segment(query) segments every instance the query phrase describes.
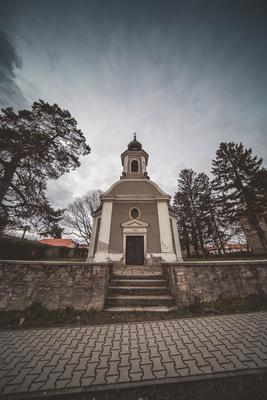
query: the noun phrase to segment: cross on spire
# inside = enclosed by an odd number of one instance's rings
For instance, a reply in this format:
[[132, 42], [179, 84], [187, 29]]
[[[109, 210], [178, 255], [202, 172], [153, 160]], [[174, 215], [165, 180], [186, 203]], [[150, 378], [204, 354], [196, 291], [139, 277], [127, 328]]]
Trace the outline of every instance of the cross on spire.
[[134, 140], [136, 140], [136, 135], [138, 134], [134, 133], [133, 136], [134, 134]]

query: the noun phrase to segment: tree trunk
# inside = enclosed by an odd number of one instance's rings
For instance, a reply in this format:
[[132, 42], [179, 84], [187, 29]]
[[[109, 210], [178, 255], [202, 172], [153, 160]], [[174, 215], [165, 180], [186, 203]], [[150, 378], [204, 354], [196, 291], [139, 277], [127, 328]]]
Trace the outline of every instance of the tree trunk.
[[0, 204], [2, 204], [7, 191], [9, 188], [13, 178], [15, 172], [18, 165], [18, 161], [20, 161], [16, 158], [13, 158], [10, 163], [9, 162], [5, 168], [4, 176], [3, 177], [0, 181]]

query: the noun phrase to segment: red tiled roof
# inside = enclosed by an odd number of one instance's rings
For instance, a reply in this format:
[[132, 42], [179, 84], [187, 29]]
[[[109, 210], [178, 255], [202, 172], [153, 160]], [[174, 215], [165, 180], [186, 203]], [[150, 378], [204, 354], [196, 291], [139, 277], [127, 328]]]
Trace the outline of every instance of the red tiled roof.
[[38, 240], [38, 242], [52, 246], [56, 246], [72, 248], [76, 247], [76, 246], [75, 242], [71, 239], [40, 239], [42, 240]]

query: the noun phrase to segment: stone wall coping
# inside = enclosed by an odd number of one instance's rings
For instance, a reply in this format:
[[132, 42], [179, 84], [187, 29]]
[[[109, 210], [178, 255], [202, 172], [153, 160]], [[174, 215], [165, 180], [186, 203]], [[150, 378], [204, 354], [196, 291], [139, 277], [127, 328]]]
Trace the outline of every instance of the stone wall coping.
[[229, 260], [221, 261], [223, 260], [215, 261], [193, 261], [175, 262], [171, 263], [163, 262], [162, 265], [164, 267], [177, 267], [196, 266], [226, 266], [233, 265], [231, 266], [240, 265], [260, 265], [258, 264], [265, 265], [267, 268], [267, 259], [252, 260], [248, 260], [244, 259], [246, 260]]
[[48, 265], [55, 266], [53, 265], [62, 266], [82, 266], [95, 267], [99, 266], [104, 267], [109, 267], [113, 265], [113, 263], [111, 262], [104, 262], [94, 263], [90, 262], [62, 261], [55, 261], [29, 260], [0, 260], [0, 265], [6, 264], [21, 265], [21, 264], [28, 265]]

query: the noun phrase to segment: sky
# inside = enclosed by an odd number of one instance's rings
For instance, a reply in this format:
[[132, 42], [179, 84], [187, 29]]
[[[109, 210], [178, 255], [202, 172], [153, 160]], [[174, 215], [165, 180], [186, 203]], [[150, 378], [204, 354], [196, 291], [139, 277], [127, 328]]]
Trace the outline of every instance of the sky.
[[210, 173], [212, 160], [220, 143], [226, 141], [242, 142], [267, 163], [267, 2], [263, 0], [242, 1], [214, 0], [176, 1], [166, 0], [52, 0], [34, 0], [12, 1], [0, 0], [0, 107], [29, 108], [34, 101], [41, 99], [69, 110], [83, 132], [92, 150], [91, 154], [80, 159], [81, 167], [48, 184], [48, 195], [53, 207], [66, 207], [74, 198], [94, 189], [106, 190], [120, 177], [122, 169], [120, 156], [133, 136], [133, 132], [137, 132], [137, 138], [150, 155], [148, 169], [150, 178], [172, 196], [176, 190], [178, 174], [182, 168], [191, 168], [198, 172]]

